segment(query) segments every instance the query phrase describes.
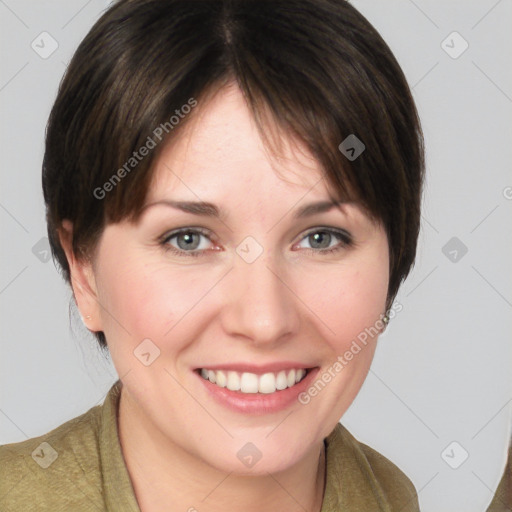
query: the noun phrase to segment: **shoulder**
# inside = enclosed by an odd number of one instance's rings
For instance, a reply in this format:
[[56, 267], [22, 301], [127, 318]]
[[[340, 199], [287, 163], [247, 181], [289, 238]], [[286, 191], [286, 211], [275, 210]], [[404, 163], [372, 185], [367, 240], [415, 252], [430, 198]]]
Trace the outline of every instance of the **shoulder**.
[[416, 489], [412, 482], [401, 469], [383, 455], [365, 444], [356, 441], [358, 445], [361, 455], [361, 459], [367, 463], [372, 478], [374, 478], [390, 503], [394, 505], [398, 511], [404, 505], [404, 511], [419, 511], [419, 507]]
[[500, 481], [490, 504], [488, 507], [486, 512], [503, 512], [508, 510], [512, 510], [512, 443], [509, 447], [508, 457], [504, 471]]
[[[339, 424], [326, 440], [331, 443], [332, 450], [338, 452], [335, 456], [339, 460], [331, 465], [332, 469], [338, 466], [339, 474], [343, 474], [342, 467], [350, 466], [352, 475], [350, 484], [364, 490], [360, 492], [371, 496], [365, 498], [368, 503], [372, 502], [379, 506], [378, 510], [410, 512], [419, 512], [419, 507], [417, 493], [413, 484], [403, 471], [387, 458], [366, 444], [359, 442], [343, 425]], [[349, 483], [348, 478], [344, 478], [345, 485]]]
[[25, 441], [0, 446], [0, 507], [1, 511], [19, 510], [32, 511], [44, 509], [61, 510], [72, 509], [78, 511], [102, 509], [98, 434], [100, 422], [100, 406], [95, 406], [83, 414], [65, 423], [45, 434]]

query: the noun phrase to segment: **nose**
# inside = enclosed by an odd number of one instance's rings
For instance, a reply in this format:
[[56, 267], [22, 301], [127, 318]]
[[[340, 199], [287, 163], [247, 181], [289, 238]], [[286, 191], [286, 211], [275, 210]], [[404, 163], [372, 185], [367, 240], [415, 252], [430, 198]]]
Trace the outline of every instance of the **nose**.
[[273, 345], [278, 344], [298, 331], [300, 320], [299, 302], [292, 290], [291, 277], [284, 271], [283, 267], [276, 267], [269, 258], [262, 256], [250, 264], [237, 257], [233, 269], [228, 277], [225, 291], [226, 297], [221, 314], [221, 320], [225, 331], [228, 335], [243, 338], [255, 345]]

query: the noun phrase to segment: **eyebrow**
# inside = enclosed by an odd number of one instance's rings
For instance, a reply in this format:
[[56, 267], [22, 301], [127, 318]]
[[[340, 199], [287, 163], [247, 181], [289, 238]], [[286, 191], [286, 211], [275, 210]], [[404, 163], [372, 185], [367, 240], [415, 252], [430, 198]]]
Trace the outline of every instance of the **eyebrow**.
[[[214, 204], [209, 202], [195, 201], [160, 200], [143, 206], [142, 211], [154, 206], [161, 205], [168, 206], [182, 211], [188, 213], [201, 216], [217, 218], [226, 217], [226, 214]], [[298, 219], [329, 211], [334, 208], [339, 208], [346, 201], [319, 201], [304, 205], [297, 209], [294, 217]]]

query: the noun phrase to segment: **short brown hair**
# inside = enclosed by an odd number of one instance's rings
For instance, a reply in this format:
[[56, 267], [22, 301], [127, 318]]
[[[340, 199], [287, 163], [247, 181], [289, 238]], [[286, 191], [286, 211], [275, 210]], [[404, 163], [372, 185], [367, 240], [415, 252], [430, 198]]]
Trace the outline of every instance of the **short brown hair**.
[[[126, 167], [135, 152], [155, 138], [155, 130], [160, 126], [164, 143], [180, 131], [194, 114], [181, 116], [177, 124], [170, 121], [185, 105], [200, 104], [210, 93], [231, 81], [238, 82], [263, 136], [271, 120], [285, 133], [304, 143], [324, 169], [326, 178], [338, 194], [355, 197], [374, 219], [382, 221], [388, 235], [390, 255], [389, 307], [414, 262], [420, 223], [420, 208], [424, 169], [423, 138], [417, 112], [404, 74], [386, 43], [366, 19], [345, 0], [119, 0], [102, 15], [79, 46], [66, 71], [48, 121], [43, 168], [43, 188], [47, 214], [48, 233], [53, 255], [69, 283], [71, 273], [57, 232], [64, 218], [73, 222], [72, 249], [78, 257], [89, 255], [107, 223], [128, 218], [135, 221], [145, 200], [157, 156], [163, 144], [159, 144], [135, 165]], [[352, 161], [337, 148], [349, 135], [354, 135], [366, 145], [363, 153]], [[95, 334], [102, 348], [107, 346], [103, 332]]]

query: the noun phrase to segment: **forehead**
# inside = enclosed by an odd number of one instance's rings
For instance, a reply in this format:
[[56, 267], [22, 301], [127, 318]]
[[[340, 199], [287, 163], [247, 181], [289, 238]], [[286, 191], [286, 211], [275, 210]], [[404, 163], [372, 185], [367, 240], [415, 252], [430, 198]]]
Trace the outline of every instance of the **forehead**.
[[252, 114], [240, 89], [235, 84], [221, 89], [206, 102], [197, 106], [192, 117], [174, 139], [170, 140], [163, 149], [155, 163], [155, 170], [147, 198], [149, 202], [160, 199], [170, 193], [179, 191], [188, 197], [209, 195], [214, 191], [232, 191], [240, 194], [263, 189], [304, 191], [309, 190], [324, 197], [329, 193], [334, 195], [334, 191], [327, 189], [320, 164], [299, 141], [281, 132], [279, 152], [272, 152], [262, 139]]

